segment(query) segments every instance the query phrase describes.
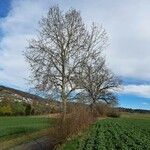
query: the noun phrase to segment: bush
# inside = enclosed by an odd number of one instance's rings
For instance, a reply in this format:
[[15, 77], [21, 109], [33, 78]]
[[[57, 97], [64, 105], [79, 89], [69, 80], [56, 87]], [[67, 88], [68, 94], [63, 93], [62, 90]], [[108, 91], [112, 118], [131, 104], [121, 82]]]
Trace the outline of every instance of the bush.
[[25, 115], [30, 115], [31, 113], [31, 106], [32, 105], [28, 104], [27, 103], [25, 111]]
[[120, 117], [120, 113], [119, 110], [118, 110], [115, 108], [110, 108], [107, 114], [108, 118], [109, 117], [117, 118]]
[[18, 116], [22, 115], [20, 116], [25, 115], [25, 109], [26, 107], [22, 104], [24, 103], [19, 102], [15, 102], [11, 104], [12, 106], [12, 115]]
[[32, 108], [31, 113], [31, 115], [34, 115], [35, 114], [35, 110], [36, 109]]
[[7, 116], [8, 114], [8, 116], [12, 114], [12, 109], [10, 105], [6, 105], [8, 106], [1, 106], [0, 110], [0, 114], [5, 115]]
[[81, 130], [86, 128], [90, 126], [89, 125], [95, 121], [95, 120], [91, 114], [90, 108], [89, 110], [87, 107], [79, 106], [81, 105], [77, 105], [72, 109], [72, 113], [68, 114], [66, 120], [64, 121], [63, 122], [62, 117], [58, 120], [54, 129], [53, 133], [53, 137], [58, 138], [56, 139], [60, 139], [60, 141], [63, 141], [69, 137], [75, 134], [78, 134]]
[[100, 103], [101, 104], [97, 104], [96, 107], [95, 105], [98, 117], [103, 117], [107, 116], [108, 110], [108, 106], [106, 104]]

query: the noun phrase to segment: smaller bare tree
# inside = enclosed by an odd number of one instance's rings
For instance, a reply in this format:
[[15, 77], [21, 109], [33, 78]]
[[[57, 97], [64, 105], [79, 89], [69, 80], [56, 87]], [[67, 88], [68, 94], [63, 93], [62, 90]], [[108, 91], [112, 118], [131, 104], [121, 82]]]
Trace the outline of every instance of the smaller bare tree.
[[117, 98], [115, 94], [113, 93], [119, 88], [121, 83], [120, 79], [113, 74], [106, 66], [105, 63], [105, 59], [102, 57], [94, 57], [90, 59], [82, 66], [82, 70], [79, 71], [81, 72], [76, 74], [77, 78], [76, 83], [77, 84], [81, 87], [81, 92], [76, 95], [76, 97], [82, 99], [83, 101], [91, 105], [92, 111], [94, 110], [97, 103], [101, 102], [105, 102], [106, 104], [113, 105], [117, 104]]

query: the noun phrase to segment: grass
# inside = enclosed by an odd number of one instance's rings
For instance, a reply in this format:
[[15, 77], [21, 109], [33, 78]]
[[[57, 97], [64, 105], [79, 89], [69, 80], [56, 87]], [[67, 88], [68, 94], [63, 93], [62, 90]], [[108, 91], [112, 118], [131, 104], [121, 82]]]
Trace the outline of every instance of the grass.
[[116, 149], [127, 150], [131, 149], [135, 150], [139, 150], [143, 149], [148, 150], [150, 149], [150, 119], [149, 115], [145, 115], [131, 114], [131, 116], [126, 114], [127, 115], [123, 116], [124, 118], [111, 119], [109, 118], [104, 120], [100, 120], [95, 123], [89, 130], [88, 132], [83, 134], [82, 136], [73, 138], [72, 140], [68, 141], [59, 148], [57, 149], [62, 150], [105, 150], [109, 149], [116, 150]]
[[[106, 119], [97, 121], [89, 130], [79, 136], [72, 138], [62, 145], [58, 150], [80, 150], [87, 149], [94, 150], [116, 149], [116, 144], [120, 149], [124, 150], [132, 148], [137, 150], [140, 149], [146, 149], [144, 150], [150, 149], [150, 114], [138, 114], [122, 113], [122, 118], [116, 119]], [[40, 138], [49, 134], [55, 122], [54, 117], [53, 119], [48, 116], [22, 116], [20, 117], [0, 117], [0, 149], [8, 149], [16, 145], [30, 141], [35, 139]], [[93, 143], [97, 141], [97, 144]]]
[[150, 119], [150, 114], [134, 113], [124, 112], [122, 112], [121, 115], [122, 118], [126, 118], [139, 119]]
[[52, 119], [46, 118], [42, 117], [44, 118], [36, 117], [30, 117], [23, 116], [19, 117], [0, 117], [0, 140], [5, 140], [13, 136], [13, 137], [24, 134], [34, 132], [42, 129], [47, 128], [53, 125], [53, 123]]
[[41, 116], [20, 116], [18, 117], [0, 117], [0, 147], [3, 147], [3, 149], [9, 148], [22, 143], [38, 138], [39, 138], [48, 134], [48, 130], [54, 125], [55, 119], [50, 118]]

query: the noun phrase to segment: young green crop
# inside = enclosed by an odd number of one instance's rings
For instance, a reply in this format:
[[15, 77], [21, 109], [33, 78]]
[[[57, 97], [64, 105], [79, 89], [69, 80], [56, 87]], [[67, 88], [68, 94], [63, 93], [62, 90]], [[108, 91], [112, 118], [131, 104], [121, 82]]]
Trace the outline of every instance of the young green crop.
[[[85, 135], [77, 140], [76, 138], [76, 142], [77, 141], [73, 149], [73, 145], [71, 150], [75, 149], [76, 150], [150, 150], [150, 120], [148, 119], [128, 119], [122, 118], [120, 119], [108, 119], [101, 121], [97, 121], [89, 131], [88, 134]], [[69, 150], [69, 146], [67, 149], [67, 144], [61, 149], [65, 150]]]

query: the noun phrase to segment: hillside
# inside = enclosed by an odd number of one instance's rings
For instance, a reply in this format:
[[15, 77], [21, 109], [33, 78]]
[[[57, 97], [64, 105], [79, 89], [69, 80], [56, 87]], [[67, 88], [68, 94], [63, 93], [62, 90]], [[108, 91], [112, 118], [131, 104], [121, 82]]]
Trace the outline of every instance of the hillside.
[[[18, 102], [22, 103], [31, 104], [32, 107], [37, 108], [37, 106], [40, 107], [39, 112], [42, 109], [41, 113], [46, 112], [51, 112], [55, 110], [60, 111], [60, 102], [46, 99], [36, 95], [26, 92], [12, 88], [0, 85], [0, 103], [1, 105], [2, 101], [6, 103], [6, 101], [11, 101], [11, 103]], [[118, 107], [119, 111], [122, 112], [139, 113], [150, 113], [150, 110], [136, 109], [128, 108]], [[73, 101], [68, 104], [74, 105]], [[52, 111], [49, 111], [49, 107], [50, 109]]]
[[[32, 114], [33, 115], [53, 113], [59, 110], [60, 108], [60, 104], [53, 101], [54, 100], [46, 99], [41, 97], [27, 92], [23, 92], [23, 91], [8, 87], [2, 86], [0, 86], [0, 115], [24, 115], [28, 114], [28, 115]], [[28, 113], [26, 113], [27, 106], [30, 109]]]
[[5, 92], [13, 95], [17, 97], [18, 95], [18, 97], [22, 97], [24, 99], [39, 101], [44, 100], [45, 101], [47, 100], [39, 96], [32, 94], [31, 94], [27, 92], [23, 92], [23, 91], [8, 87], [4, 86], [0, 86], [0, 96], [3, 96], [1, 95], [5, 93]]

